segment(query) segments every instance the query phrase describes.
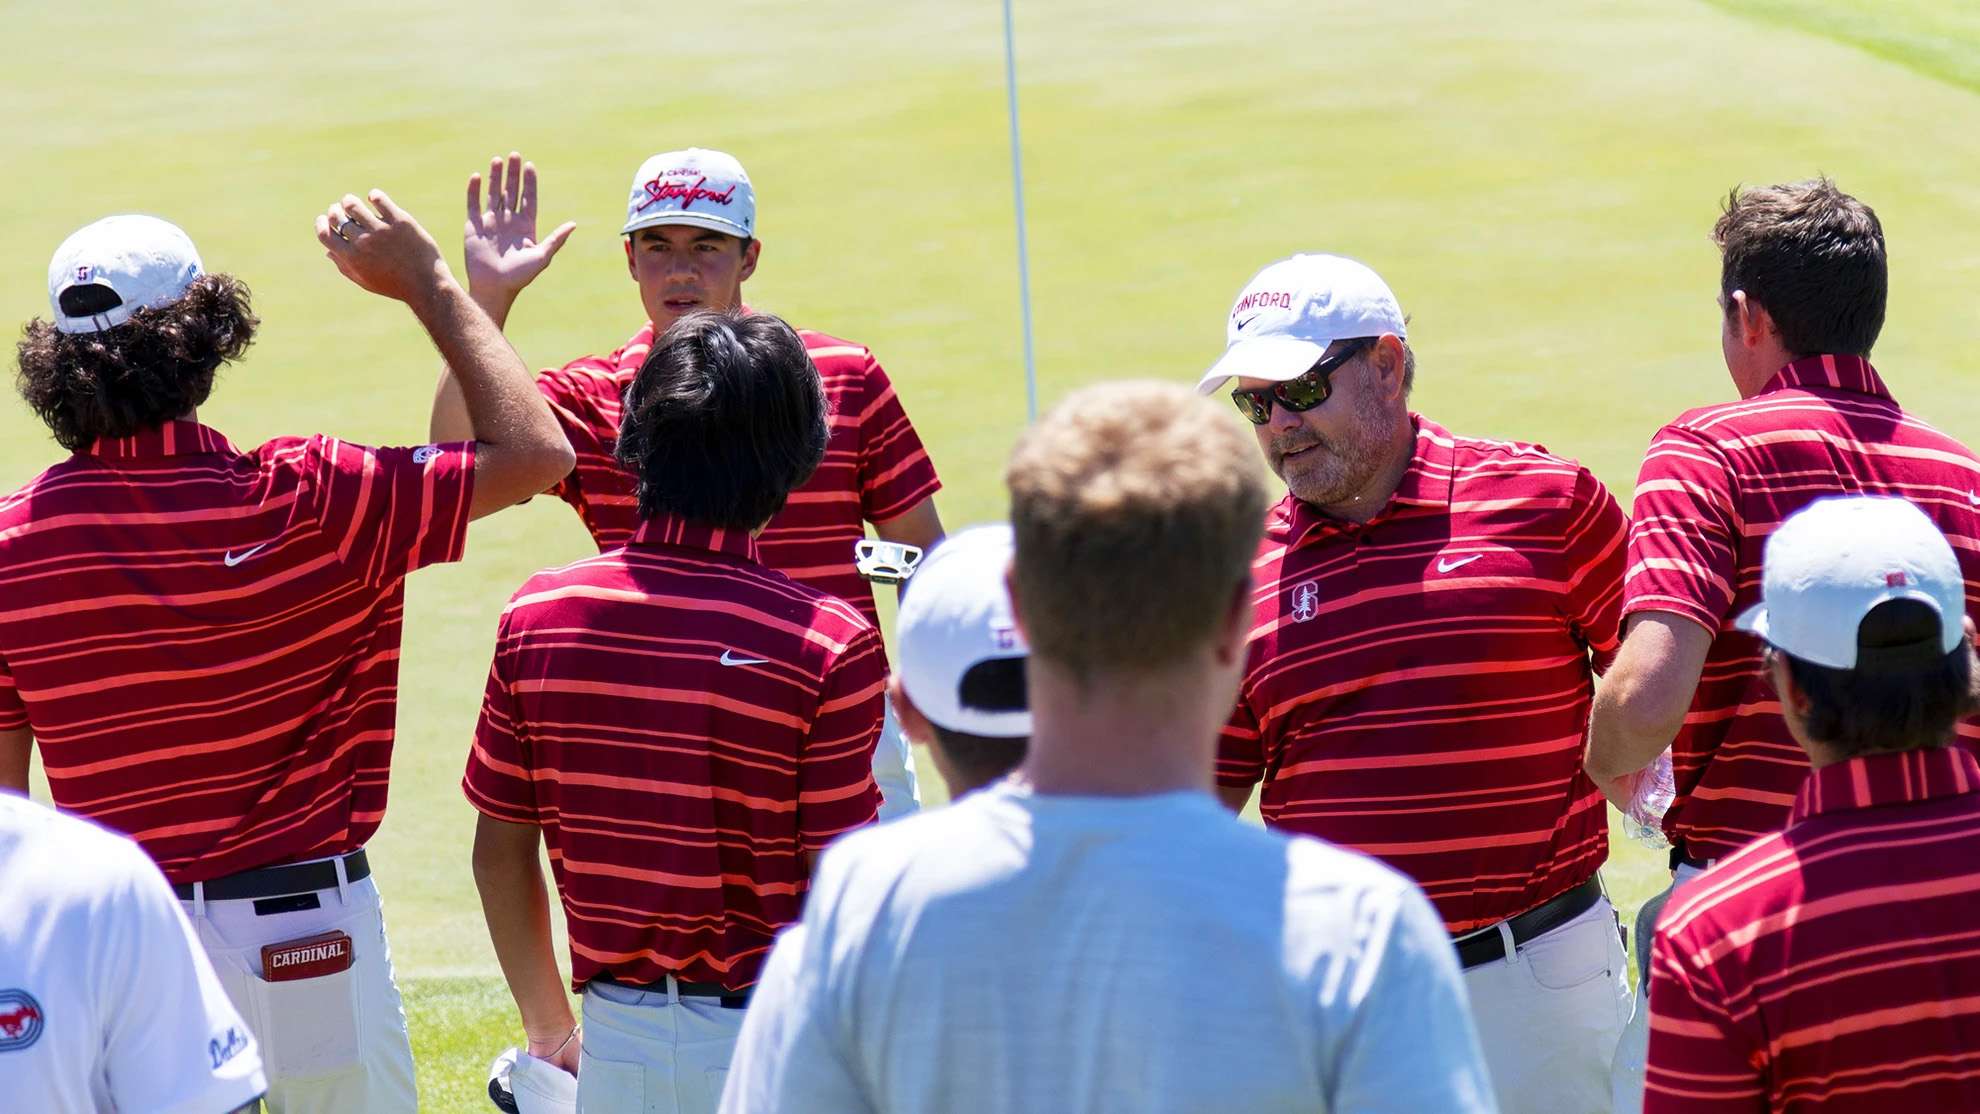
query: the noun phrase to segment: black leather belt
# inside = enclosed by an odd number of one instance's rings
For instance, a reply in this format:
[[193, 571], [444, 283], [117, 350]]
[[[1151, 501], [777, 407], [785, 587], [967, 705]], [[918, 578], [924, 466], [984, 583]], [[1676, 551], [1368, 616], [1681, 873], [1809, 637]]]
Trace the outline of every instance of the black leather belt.
[[[741, 1009], [747, 1007], [753, 988], [740, 991], [731, 990], [719, 984], [692, 982], [675, 979], [674, 984], [677, 994], [683, 998], [701, 998], [718, 1000], [724, 1009]], [[656, 982], [644, 983], [618, 979], [610, 976], [600, 976], [592, 981], [638, 991], [665, 995], [669, 989], [666, 979]]]
[[1669, 867], [1673, 872], [1682, 866], [1688, 866], [1696, 870], [1702, 871], [1709, 868], [1714, 860], [1701, 860], [1688, 857], [1683, 844], [1679, 843], [1671, 847], [1669, 853]]
[[[203, 882], [205, 900], [259, 899], [307, 893], [334, 888], [339, 884], [335, 859], [326, 859], [307, 863], [277, 865], [244, 871]], [[371, 872], [365, 851], [360, 849], [342, 857], [347, 881], [354, 882], [368, 877]], [[172, 890], [181, 901], [194, 901], [194, 884], [175, 884]]]
[[[1511, 930], [1515, 949], [1585, 913], [1602, 898], [1602, 890], [1598, 878], [1592, 877], [1583, 883], [1536, 907], [1505, 922]], [[1467, 969], [1505, 958], [1505, 944], [1495, 924], [1454, 939], [1461, 967]]]

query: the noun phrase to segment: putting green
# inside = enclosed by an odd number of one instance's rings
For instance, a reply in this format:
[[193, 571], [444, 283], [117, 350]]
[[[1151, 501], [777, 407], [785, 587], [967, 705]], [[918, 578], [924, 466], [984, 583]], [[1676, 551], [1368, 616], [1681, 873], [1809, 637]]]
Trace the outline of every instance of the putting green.
[[[1705, 234], [1728, 187], [1827, 172], [1878, 207], [1892, 246], [1892, 307], [1878, 359], [1904, 402], [1958, 436], [1980, 437], [1980, 395], [1969, 388], [1980, 276], [1980, 108], [1972, 90], [1976, 21], [1935, 4], [1654, 2], [1241, 4], [1021, 0], [1018, 15], [1041, 387], [1047, 403], [1082, 382], [1131, 375], [1187, 380], [1220, 348], [1227, 301], [1256, 266], [1297, 249], [1341, 250], [1381, 269], [1413, 315], [1420, 407], [1460, 431], [1536, 440], [1588, 462], [1623, 495], [1654, 427], [1680, 409], [1728, 396], [1716, 341], [1716, 255]], [[1024, 417], [997, 5], [743, 3], [673, 21], [638, 3], [550, 7], [495, 0], [460, 10], [359, 0], [331, 10], [202, 2], [173, 8], [110, 0], [74, 10], [12, 4], [0, 16], [13, 55], [1, 81], [10, 190], [0, 213], [0, 307], [16, 323], [45, 310], [42, 261], [66, 232], [108, 211], [152, 211], [185, 225], [211, 265], [247, 279], [264, 320], [260, 343], [221, 383], [203, 416], [239, 441], [322, 429], [370, 442], [421, 442], [435, 361], [406, 312], [345, 286], [313, 242], [312, 217], [340, 194], [380, 185], [430, 224], [456, 259], [463, 179], [492, 153], [519, 147], [543, 168], [545, 218], [579, 220], [577, 236], [516, 314], [511, 337], [535, 365], [614, 347], [639, 321], [615, 234], [631, 170], [651, 151], [696, 143], [735, 151], [756, 178], [767, 250], [749, 295], [756, 305], [872, 345], [889, 367], [949, 486], [940, 503], [951, 525], [999, 515], [1001, 462]], [[589, 551], [573, 515], [540, 499], [475, 527], [466, 563], [416, 576], [410, 598], [392, 809], [375, 849], [431, 1110], [476, 1109], [480, 1068], [515, 1030], [485, 938], [466, 862], [472, 817], [456, 786], [501, 603], [530, 571]], [[17, 485], [58, 455], [30, 414], [0, 405], [0, 484]], [[1655, 856], [1619, 844], [1609, 878], [1627, 909], [1657, 887]]]

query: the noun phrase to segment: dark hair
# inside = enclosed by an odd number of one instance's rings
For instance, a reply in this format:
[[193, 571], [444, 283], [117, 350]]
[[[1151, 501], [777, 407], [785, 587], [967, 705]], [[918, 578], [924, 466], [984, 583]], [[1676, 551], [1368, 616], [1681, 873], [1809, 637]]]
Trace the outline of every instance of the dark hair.
[[964, 784], [950, 787], [953, 797], [1001, 779], [1020, 764], [1028, 752], [1029, 736], [1009, 738], [987, 737], [949, 730], [931, 722], [936, 744], [941, 750], [949, 765]]
[[1888, 283], [1886, 249], [1880, 224], [1873, 210], [1824, 179], [1732, 191], [1711, 236], [1722, 252], [1722, 290], [1728, 314], [1732, 311], [1731, 294], [1738, 289], [1771, 314], [1784, 347], [1796, 357], [1830, 353], [1869, 356], [1885, 320]]
[[626, 391], [616, 456], [637, 478], [638, 512], [643, 519], [668, 514], [723, 528], [757, 528], [782, 509], [790, 492], [808, 481], [822, 459], [828, 438], [828, 408], [818, 373], [796, 331], [776, 316], [734, 312], [692, 312], [663, 333]]
[[[1932, 607], [1914, 599], [1894, 599], [1875, 606], [1863, 619], [1858, 629], [1859, 668], [1840, 669], [1818, 665], [1777, 650], [1793, 681], [1809, 700], [1804, 729], [1808, 735], [1846, 757], [1870, 752], [1901, 750], [1944, 745], [1958, 720], [1976, 711], [1970, 648], [1964, 641], [1950, 654], [1937, 653], [1941, 617]], [[1871, 660], [1894, 660], [1910, 656], [1919, 664], [1870, 667]]]
[[[137, 309], [127, 321], [100, 333], [63, 333], [41, 318], [29, 321], [17, 346], [19, 392], [64, 448], [81, 452], [98, 439], [126, 437], [185, 415], [207, 401], [219, 365], [237, 359], [251, 343], [259, 321], [251, 312], [249, 290], [240, 280], [220, 273], [196, 277], [181, 297], [164, 307]], [[98, 288], [85, 286], [65, 292], [64, 310], [98, 312], [115, 306], [101, 304]]]

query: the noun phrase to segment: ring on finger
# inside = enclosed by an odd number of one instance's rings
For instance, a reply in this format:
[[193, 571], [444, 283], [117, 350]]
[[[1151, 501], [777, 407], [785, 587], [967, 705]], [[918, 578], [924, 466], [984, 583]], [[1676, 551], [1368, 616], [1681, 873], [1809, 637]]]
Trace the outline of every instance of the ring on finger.
[[358, 224], [356, 220], [346, 217], [334, 228], [334, 234], [340, 238], [348, 242], [350, 238], [346, 234], [347, 230]]

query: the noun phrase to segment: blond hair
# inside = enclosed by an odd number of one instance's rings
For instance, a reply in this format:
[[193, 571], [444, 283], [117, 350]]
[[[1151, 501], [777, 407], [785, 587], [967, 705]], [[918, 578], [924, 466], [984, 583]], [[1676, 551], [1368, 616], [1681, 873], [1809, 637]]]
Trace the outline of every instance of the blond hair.
[[1032, 653], [1080, 675], [1153, 669], [1178, 662], [1210, 640], [1249, 577], [1268, 500], [1251, 439], [1209, 403], [1180, 386], [1151, 382], [1121, 382], [1088, 387], [1066, 398], [1018, 441], [1006, 470], [1016, 547], [1013, 576]]

